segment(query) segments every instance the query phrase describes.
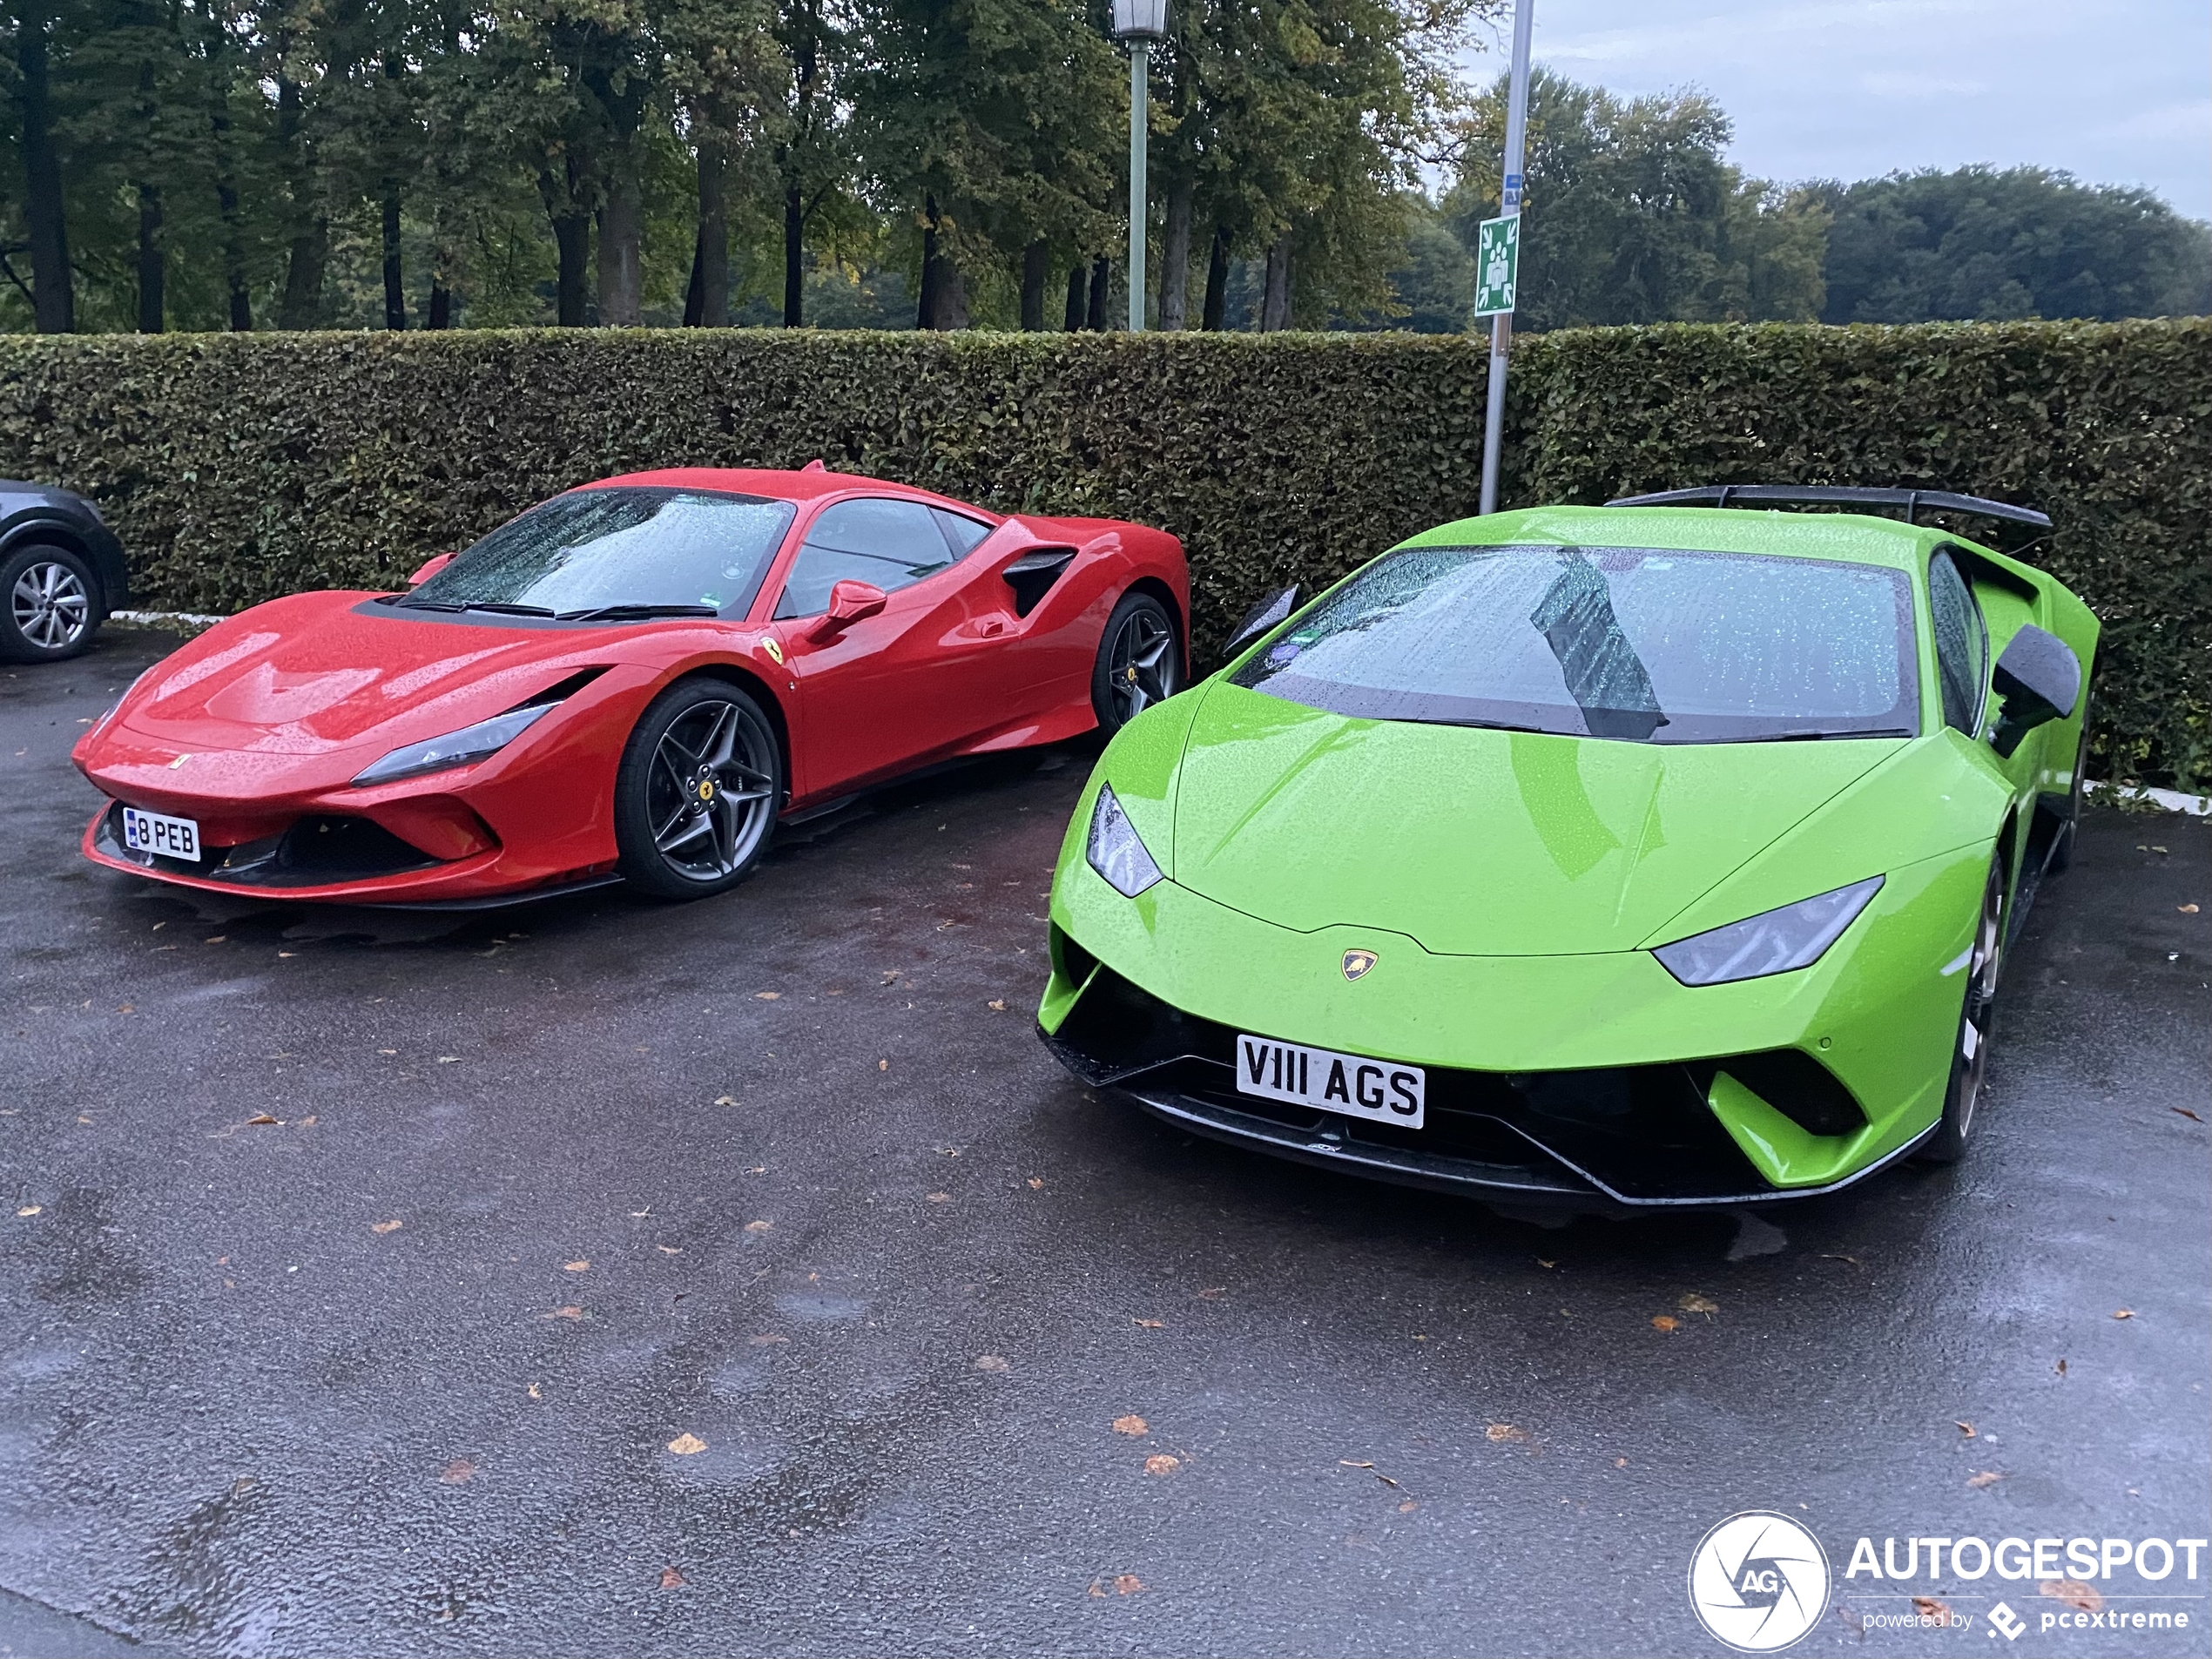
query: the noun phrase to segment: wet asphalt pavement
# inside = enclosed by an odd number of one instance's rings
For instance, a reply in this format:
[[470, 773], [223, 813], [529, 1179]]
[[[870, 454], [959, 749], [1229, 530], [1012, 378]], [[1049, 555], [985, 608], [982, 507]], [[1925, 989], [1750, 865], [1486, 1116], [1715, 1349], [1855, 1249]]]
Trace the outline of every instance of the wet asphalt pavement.
[[[2207, 1578], [2102, 1587], [2186, 1596], [2187, 1633], [2028, 1632], [1999, 1643], [1979, 1619], [2000, 1593], [2031, 1619], [2058, 1605], [2028, 1583], [1843, 1581], [1857, 1535], [2203, 1535], [2212, 1505], [2207, 934], [2212, 823], [2100, 813], [2011, 957], [1979, 1145], [1957, 1171], [1905, 1168], [1750, 1224], [1714, 1215], [1537, 1228], [1453, 1199], [1364, 1184], [1192, 1140], [1072, 1082], [1034, 1037], [1048, 873], [1089, 754], [980, 768], [899, 792], [787, 844], [737, 894], [677, 909], [603, 894], [459, 921], [187, 900], [76, 857], [95, 796], [65, 762], [75, 735], [167, 641], [120, 631], [83, 663], [0, 676], [0, 1653], [1716, 1653], [1684, 1594], [1690, 1550], [1716, 1521], [1758, 1507], [1806, 1521], [1835, 1562], [1836, 1604], [1795, 1652], [2205, 1653]], [[1966, 1629], [1885, 1629], [1911, 1588], [1978, 1616]]]

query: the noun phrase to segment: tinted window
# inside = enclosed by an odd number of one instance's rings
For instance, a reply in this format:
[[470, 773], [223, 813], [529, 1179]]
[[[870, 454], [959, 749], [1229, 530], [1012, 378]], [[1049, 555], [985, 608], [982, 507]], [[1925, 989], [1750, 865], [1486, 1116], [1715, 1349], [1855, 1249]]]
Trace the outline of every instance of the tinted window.
[[1872, 566], [1788, 557], [1640, 549], [1514, 546], [1406, 549], [1385, 556], [1296, 618], [1234, 673], [1235, 683], [1351, 717], [1499, 727], [1668, 744], [1828, 736], [1915, 735], [1919, 718], [1911, 591], [1904, 574]]
[[1945, 723], [1971, 737], [1976, 733], [1981, 705], [1986, 650], [1986, 625], [1967, 582], [1949, 554], [1939, 553], [1931, 559], [1929, 575], [1931, 619]]
[[932, 508], [932, 511], [956, 559], [965, 556], [993, 532], [990, 525], [942, 509]]
[[923, 502], [866, 498], [833, 504], [817, 518], [792, 569], [775, 614], [779, 618], [820, 615], [826, 610], [831, 589], [837, 581], [849, 579], [869, 583], [888, 594], [951, 565], [956, 556], [938, 522], [940, 515]]
[[539, 607], [556, 613], [611, 605], [708, 605], [737, 616], [747, 610], [796, 510], [789, 502], [746, 496], [663, 488], [613, 488], [571, 492], [539, 505], [491, 532], [396, 603], [436, 607], [491, 604]]

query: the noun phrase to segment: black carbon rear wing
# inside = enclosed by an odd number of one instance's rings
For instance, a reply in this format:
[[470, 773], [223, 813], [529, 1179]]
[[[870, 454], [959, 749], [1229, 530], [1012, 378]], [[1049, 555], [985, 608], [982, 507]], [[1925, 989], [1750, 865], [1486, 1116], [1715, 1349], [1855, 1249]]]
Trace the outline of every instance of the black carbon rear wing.
[[2050, 519], [2040, 511], [1979, 497], [1941, 490], [1862, 487], [1734, 484], [1695, 487], [1615, 498], [1605, 504], [1612, 507], [1694, 505], [1719, 507], [1770, 505], [1808, 505], [1870, 509], [1903, 509], [1906, 523], [1917, 523], [1920, 511], [1939, 511], [1992, 518], [2047, 531], [2052, 528]]

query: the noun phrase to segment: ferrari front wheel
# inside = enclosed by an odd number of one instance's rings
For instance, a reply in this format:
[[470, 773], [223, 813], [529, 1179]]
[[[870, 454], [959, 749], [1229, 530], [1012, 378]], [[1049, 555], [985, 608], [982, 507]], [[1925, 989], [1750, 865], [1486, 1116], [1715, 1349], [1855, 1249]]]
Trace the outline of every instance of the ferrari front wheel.
[[1123, 595], [1111, 614], [1103, 635], [1092, 680], [1092, 702], [1101, 728], [1110, 736], [1146, 708], [1175, 694], [1181, 685], [1181, 658], [1174, 620], [1164, 604], [1149, 592], [1132, 592]]
[[746, 876], [766, 849], [784, 794], [783, 760], [773, 727], [752, 695], [725, 680], [698, 678], [681, 681], [664, 691], [650, 705], [625, 745], [616, 783], [615, 824], [621, 873], [631, 887], [657, 897], [689, 900], [725, 891]]
[[1954, 1047], [1943, 1111], [1934, 1132], [1918, 1152], [1923, 1162], [1954, 1163], [1963, 1157], [1986, 1078], [2003, 944], [2003, 921], [2006, 894], [2005, 868], [2001, 859], [1992, 864], [1966, 968], [1966, 981], [1958, 1040]]

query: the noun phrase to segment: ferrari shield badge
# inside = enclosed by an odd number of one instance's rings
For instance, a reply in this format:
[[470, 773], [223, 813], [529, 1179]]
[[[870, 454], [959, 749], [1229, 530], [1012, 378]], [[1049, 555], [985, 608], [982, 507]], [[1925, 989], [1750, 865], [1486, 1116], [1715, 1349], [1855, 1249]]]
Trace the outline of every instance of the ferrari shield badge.
[[1369, 972], [1376, 964], [1378, 957], [1376, 953], [1364, 948], [1354, 948], [1345, 952], [1342, 960], [1342, 971], [1346, 981], [1357, 981]]

